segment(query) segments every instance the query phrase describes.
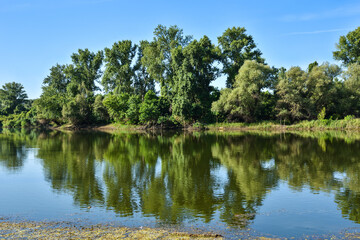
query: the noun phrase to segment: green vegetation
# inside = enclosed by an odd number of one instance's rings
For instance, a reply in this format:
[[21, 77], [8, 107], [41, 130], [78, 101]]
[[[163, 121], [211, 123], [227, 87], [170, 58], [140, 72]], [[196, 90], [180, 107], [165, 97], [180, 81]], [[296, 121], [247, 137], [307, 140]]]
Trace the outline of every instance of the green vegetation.
[[336, 60], [341, 60], [346, 65], [348, 65], [354, 63], [359, 63], [360, 61], [360, 27], [359, 27], [355, 30], [350, 32], [345, 36], [341, 36], [339, 40], [339, 42], [336, 46], [337, 50], [333, 52], [333, 55]]
[[[305, 120], [297, 122], [293, 124], [287, 125], [279, 123], [281, 122], [269, 121], [263, 121], [252, 123], [241, 122], [239, 123], [220, 123], [210, 124], [206, 125], [207, 128], [214, 129], [225, 129], [229, 130], [242, 129], [246, 130], [247, 129], [262, 130], [260, 129], [277, 130], [322, 130], [320, 129], [329, 130], [360, 130], [360, 119], [355, 117], [351, 115], [347, 115], [344, 119], [338, 120], [327, 119], [311, 120]], [[322, 111], [319, 115], [323, 114]]]
[[[57, 126], [67, 124], [77, 127], [113, 123], [162, 127], [171, 127], [220, 123], [224, 124], [235, 123], [246, 126], [258, 122], [268, 121], [285, 125], [295, 124], [291, 128], [360, 128], [358, 120], [346, 121], [336, 121], [350, 115], [356, 118], [360, 118], [360, 27], [345, 36], [341, 36], [334, 52], [334, 58], [343, 62], [342, 67], [333, 64], [312, 62], [305, 70], [295, 66], [289, 69], [270, 67], [262, 56], [251, 35], [247, 34], [245, 28], [237, 27], [229, 28], [219, 37], [217, 46], [205, 35], [198, 40], [184, 34], [182, 29], [175, 26], [167, 27], [160, 25], [154, 30], [153, 41], [141, 41], [138, 45], [129, 40], [118, 41], [109, 48], [94, 53], [87, 49], [80, 49], [71, 56], [71, 63], [66, 65], [57, 64], [51, 68], [48, 76], [44, 79], [41, 96], [34, 100], [28, 100], [22, 85], [18, 83], [5, 83], [0, 90], [0, 123], [2, 127]], [[210, 84], [220, 76], [226, 76], [226, 88], [219, 91]]]

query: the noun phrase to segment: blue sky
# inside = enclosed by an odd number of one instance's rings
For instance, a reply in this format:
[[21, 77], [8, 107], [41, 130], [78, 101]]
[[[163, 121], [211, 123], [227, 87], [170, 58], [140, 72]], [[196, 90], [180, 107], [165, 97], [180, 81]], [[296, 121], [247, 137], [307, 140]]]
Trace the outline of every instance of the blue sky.
[[[213, 1], [209, 0], [190, 0], [175, 1], [145, 0], [140, 1], [112, 0], [0, 0], [0, 85], [13, 81], [22, 83], [30, 98], [40, 97], [42, 80], [48, 75], [50, 67], [57, 63], [64, 64], [70, 63], [70, 55], [80, 48], [88, 48], [93, 51], [101, 50], [105, 47], [109, 47], [116, 41], [129, 39], [135, 42], [142, 40], [151, 40], [154, 28], [159, 24], [168, 26], [176, 24], [183, 29], [184, 33], [198, 39], [206, 35], [217, 45], [217, 38], [229, 27], [236, 26], [245, 27], [248, 34], [252, 35], [258, 47], [269, 65], [277, 67], [284, 67], [299, 66], [306, 68], [308, 64], [316, 60], [320, 63], [326, 61], [336, 63], [331, 56], [339, 37], [360, 26], [360, 1], [356, 0], [299, 0], [254, 0], [250, 1], [232, 0]], [[214, 86], [224, 87], [224, 77], [213, 82]]]

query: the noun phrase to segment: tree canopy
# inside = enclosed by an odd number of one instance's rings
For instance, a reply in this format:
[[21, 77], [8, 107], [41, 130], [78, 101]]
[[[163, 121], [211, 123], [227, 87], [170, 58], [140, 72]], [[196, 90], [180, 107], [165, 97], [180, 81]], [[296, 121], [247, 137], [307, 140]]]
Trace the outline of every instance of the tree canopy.
[[4, 114], [6, 115], [11, 114], [17, 111], [20, 111], [24, 109], [24, 105], [26, 101], [27, 97], [27, 95], [22, 84], [13, 82], [9, 82], [11, 83], [5, 83], [0, 90], [0, 107], [1, 105], [0, 113]]
[[336, 47], [337, 51], [334, 51], [333, 54], [334, 58], [343, 62], [343, 64], [347, 66], [348, 65], [354, 63], [360, 63], [360, 27], [359, 27], [353, 31], [349, 32], [346, 36], [341, 36], [339, 40], [339, 43], [336, 44]]
[[264, 63], [264, 59], [260, 57], [262, 54], [260, 50], [256, 48], [256, 45], [251, 35], [246, 34], [246, 29], [242, 27], [232, 27], [234, 28], [229, 28], [224, 32], [222, 36], [218, 37], [219, 46], [221, 50], [223, 67], [223, 71], [227, 76], [226, 86], [232, 88], [235, 81], [235, 77], [239, 70], [246, 60], [255, 60], [260, 63]]

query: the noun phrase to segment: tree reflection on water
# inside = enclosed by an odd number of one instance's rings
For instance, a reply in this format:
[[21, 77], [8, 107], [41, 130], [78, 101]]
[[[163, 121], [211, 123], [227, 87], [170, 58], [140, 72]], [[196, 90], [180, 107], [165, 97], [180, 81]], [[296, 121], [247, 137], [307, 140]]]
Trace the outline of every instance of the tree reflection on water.
[[121, 216], [131, 216], [138, 212], [145, 216], [154, 216], [164, 223], [180, 223], [186, 219], [201, 219], [205, 222], [210, 222], [219, 211], [221, 220], [229, 225], [245, 227], [255, 218], [257, 212], [268, 192], [278, 186], [280, 181], [284, 181], [294, 190], [299, 191], [308, 186], [314, 193], [320, 191], [334, 193], [336, 202], [344, 217], [360, 224], [360, 142], [357, 135], [348, 135], [344, 133], [301, 133], [297, 134], [241, 133], [175, 133], [169, 134], [139, 133], [63, 132], [54, 131], [40, 132], [23, 130], [19, 131], [4, 130], [0, 135], [0, 164], [10, 172], [19, 172], [27, 159], [28, 149], [36, 148], [36, 158], [40, 159], [46, 179], [54, 190], [71, 194], [76, 204], [82, 207], [97, 205], [113, 211]]

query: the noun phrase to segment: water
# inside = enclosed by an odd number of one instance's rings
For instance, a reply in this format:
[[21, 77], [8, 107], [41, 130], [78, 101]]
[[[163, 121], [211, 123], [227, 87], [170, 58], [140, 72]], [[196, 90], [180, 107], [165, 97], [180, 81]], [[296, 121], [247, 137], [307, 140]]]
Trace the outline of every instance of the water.
[[247, 232], [258, 236], [283, 237], [321, 236], [348, 231], [360, 231], [360, 134], [338, 132], [289, 134], [265, 133], [126, 133], [72, 132], [66, 133], [54, 131], [40, 132], [23, 130], [19, 131], [3, 130], [0, 134], [0, 217], [18, 220], [61, 221], [90, 224], [107, 223], [132, 227], [168, 227], [191, 231], [195, 229], [218, 232], [228, 237]]

